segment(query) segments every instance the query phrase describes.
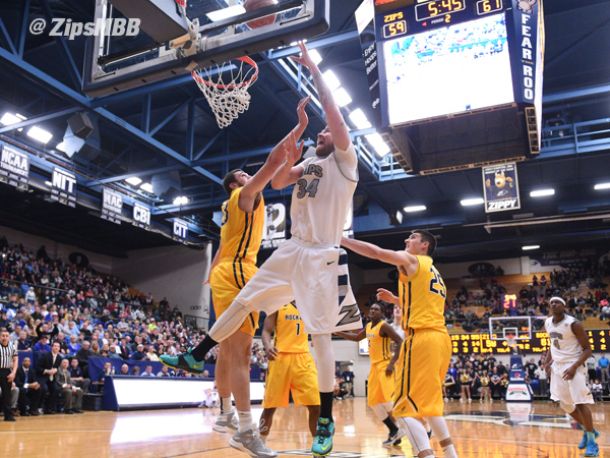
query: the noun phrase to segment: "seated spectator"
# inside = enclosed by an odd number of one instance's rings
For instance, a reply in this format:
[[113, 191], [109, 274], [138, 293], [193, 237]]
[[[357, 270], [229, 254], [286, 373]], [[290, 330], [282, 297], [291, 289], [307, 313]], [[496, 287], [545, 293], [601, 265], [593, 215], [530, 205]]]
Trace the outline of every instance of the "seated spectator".
[[[162, 370], [158, 372], [156, 376], [159, 377], [170, 377], [171, 375], [168, 366], [163, 365], [161, 369]], [[203, 375], [204, 377], [206, 376], [204, 375]], [[204, 372], [205, 374], [205, 371]]]
[[136, 376], [140, 376], [140, 371], [141, 371], [140, 367], [136, 365], [132, 369], [132, 374], [130, 375]]
[[95, 356], [95, 353], [91, 349], [91, 343], [86, 340], [82, 342], [82, 346], [76, 354], [76, 358], [77, 358], [82, 369], [86, 377], [88, 376], [88, 360], [90, 356]]
[[15, 379], [15, 383], [19, 390], [19, 398], [18, 403], [21, 416], [35, 416], [39, 415], [39, 410], [43, 392], [42, 386], [40, 384], [36, 379], [36, 375], [31, 367], [31, 360], [28, 356], [23, 359], [22, 365], [17, 370]]
[[159, 362], [160, 360], [157, 354], [154, 349], [154, 346], [149, 344], [148, 349], [146, 354], [146, 358], [148, 361]]
[[148, 365], [145, 367], [145, 371], [140, 375], [143, 377], [155, 377], [155, 374], [153, 373], [153, 369], [152, 365]]
[[35, 352], [51, 352], [51, 347], [49, 344], [49, 336], [45, 334], [43, 334], [40, 338], [34, 345], [31, 349]]
[[143, 360], [147, 357], [146, 356], [144, 352], [144, 347], [142, 344], [138, 344], [140, 345], [137, 345], [137, 350], [130, 355], [130, 359], [132, 360], [139, 361]]
[[81, 367], [79, 366], [79, 362], [77, 358], [72, 358], [70, 364], [70, 374], [73, 385], [82, 389], [83, 393], [88, 393], [91, 380], [85, 377]]
[[112, 363], [108, 361], [104, 363], [103, 370], [99, 381], [104, 384], [104, 380], [106, 376], [109, 376], [114, 375], [115, 371], [114, 367], [113, 367]]
[[602, 401], [603, 397], [603, 387], [599, 380], [595, 379], [591, 384], [591, 390], [594, 400], [598, 401]]
[[55, 379], [62, 360], [62, 357], [59, 352], [60, 348], [59, 342], [54, 342], [49, 353], [42, 353], [36, 362], [37, 380], [41, 385], [45, 385], [45, 389], [48, 393], [48, 396], [46, 400], [45, 413], [52, 414], [56, 412], [59, 393], [55, 383]]
[[31, 347], [31, 343], [30, 339], [29, 339], [26, 331], [23, 330], [19, 332], [19, 337], [16, 343], [17, 343], [17, 349], [18, 351], [22, 351], [29, 350]]
[[126, 364], [122, 364], [119, 375], [121, 375], [125, 376], [130, 375], [129, 370], [129, 366]]
[[69, 363], [68, 359], [64, 359], [61, 363], [55, 379], [56, 389], [62, 393], [63, 403], [63, 410], [64, 414], [82, 413], [82, 399], [83, 393], [82, 389], [72, 384], [69, 368], [68, 370]]
[[69, 344], [67, 346], [67, 354], [72, 355], [76, 355], [81, 348], [81, 344], [78, 341], [78, 336], [76, 335], [71, 335]]

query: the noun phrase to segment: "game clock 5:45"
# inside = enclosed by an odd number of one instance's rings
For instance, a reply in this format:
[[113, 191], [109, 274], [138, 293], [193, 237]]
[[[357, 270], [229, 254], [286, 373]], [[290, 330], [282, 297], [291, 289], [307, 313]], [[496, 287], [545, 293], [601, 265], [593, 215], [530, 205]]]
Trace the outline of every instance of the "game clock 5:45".
[[417, 21], [421, 21], [453, 13], [460, 11], [465, 10], [465, 0], [434, 0], [432, 1], [416, 5], [415, 9]]

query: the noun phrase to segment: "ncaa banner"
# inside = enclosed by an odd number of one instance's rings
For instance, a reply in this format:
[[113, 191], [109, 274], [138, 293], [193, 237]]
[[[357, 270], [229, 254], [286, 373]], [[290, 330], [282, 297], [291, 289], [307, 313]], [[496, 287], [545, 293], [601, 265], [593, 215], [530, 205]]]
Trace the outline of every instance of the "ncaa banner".
[[150, 208], [138, 202], [134, 202], [132, 220], [132, 225], [144, 229], [148, 230], [150, 228], [151, 218], [151, 212]]
[[104, 187], [102, 194], [102, 203], [101, 218], [116, 224], [121, 224], [121, 217], [123, 205], [123, 195], [111, 189]]
[[494, 166], [483, 167], [482, 171], [484, 188], [485, 206], [486, 213], [490, 213], [520, 209], [520, 197], [519, 193], [517, 167], [516, 163], [507, 163]]
[[51, 200], [55, 201], [64, 205], [74, 208], [76, 207], [76, 201], [77, 183], [76, 176], [70, 172], [56, 167], [53, 170], [51, 184]]
[[176, 218], [173, 222], [172, 239], [179, 242], [186, 243], [186, 239], [188, 234], [188, 227], [187, 223], [183, 220]]
[[0, 168], [0, 182], [5, 183], [22, 191], [27, 191], [29, 187], [28, 181], [29, 175], [29, 159], [27, 155], [18, 151], [14, 148], [5, 144], [0, 144], [1, 151]]
[[262, 247], [266, 249], [271, 248], [277, 248], [286, 238], [286, 206], [282, 203], [270, 203], [265, 206], [265, 219], [263, 232]]

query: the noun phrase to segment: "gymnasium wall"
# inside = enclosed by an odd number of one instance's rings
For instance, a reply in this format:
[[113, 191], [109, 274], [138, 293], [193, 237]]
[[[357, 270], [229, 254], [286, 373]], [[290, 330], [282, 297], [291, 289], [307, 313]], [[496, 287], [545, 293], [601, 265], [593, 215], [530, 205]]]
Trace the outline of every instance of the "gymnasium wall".
[[56, 242], [50, 239], [15, 230], [4, 226], [0, 226], [0, 237], [4, 236], [8, 239], [9, 245], [22, 244], [29, 250], [35, 252], [44, 244], [48, 255], [52, 258], [60, 258], [67, 261], [70, 254], [74, 252], [78, 252], [86, 255], [89, 260], [91, 266], [96, 270], [108, 274], [112, 272], [113, 259], [112, 257], [88, 251], [74, 246]]
[[156, 300], [166, 297], [172, 306], [177, 306], [184, 314], [193, 315], [207, 320], [209, 316], [210, 297], [208, 285], [202, 285], [208, 276], [211, 259], [211, 243], [203, 250], [192, 249], [182, 246], [172, 246], [130, 251], [126, 259], [114, 259], [113, 273], [144, 293], [152, 293]]

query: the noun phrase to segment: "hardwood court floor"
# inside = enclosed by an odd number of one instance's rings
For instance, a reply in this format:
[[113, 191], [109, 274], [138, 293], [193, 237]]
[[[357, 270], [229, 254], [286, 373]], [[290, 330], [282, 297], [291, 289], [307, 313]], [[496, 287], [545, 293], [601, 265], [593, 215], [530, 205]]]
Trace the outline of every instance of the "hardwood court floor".
[[[16, 423], [0, 422], [0, 457], [6, 457], [169, 457], [212, 458], [247, 457], [227, 445], [228, 436], [212, 432], [215, 409], [186, 409], [122, 412], [87, 412], [81, 415], [64, 415], [18, 418]], [[483, 406], [476, 400], [471, 404], [461, 404], [453, 400], [445, 405], [449, 426], [461, 458], [573, 458], [583, 456], [576, 446], [581, 436], [580, 432], [572, 429], [558, 408], [547, 402], [523, 404], [497, 402]], [[377, 421], [363, 398], [336, 402], [334, 411], [337, 427], [334, 456], [343, 458], [405, 456], [411, 456], [409, 445], [388, 450], [380, 445], [387, 434], [385, 427]], [[282, 451], [281, 457], [308, 456], [306, 450], [310, 445], [305, 408], [278, 409], [268, 444], [276, 450]], [[599, 404], [593, 407], [594, 421], [602, 433], [599, 442], [601, 446], [600, 457], [610, 458], [610, 404]], [[254, 415], [257, 419], [262, 409], [255, 407]], [[439, 456], [443, 456], [436, 443], [432, 442]]]

